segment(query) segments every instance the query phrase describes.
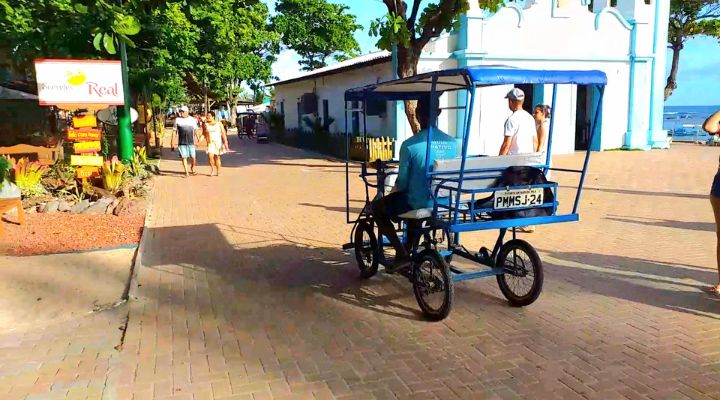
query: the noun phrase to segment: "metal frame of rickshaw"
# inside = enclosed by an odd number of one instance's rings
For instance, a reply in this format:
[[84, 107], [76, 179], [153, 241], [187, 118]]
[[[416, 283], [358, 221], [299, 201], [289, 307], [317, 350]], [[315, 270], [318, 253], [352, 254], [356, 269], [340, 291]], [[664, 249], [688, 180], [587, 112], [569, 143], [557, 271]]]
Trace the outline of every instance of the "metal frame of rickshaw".
[[[346, 110], [345, 122], [347, 147], [346, 160], [346, 221], [353, 226], [350, 243], [343, 245], [344, 250], [357, 247], [353, 239], [360, 224], [369, 224], [373, 230], [370, 208], [370, 188], [377, 188], [374, 198], [385, 194], [386, 167], [393, 162], [374, 161], [377, 172], [369, 172], [368, 162], [362, 162], [360, 176], [365, 184], [365, 206], [354, 220], [350, 218], [350, 171], [348, 113], [359, 112], [363, 114], [362, 133], [366, 161], [368, 157], [366, 106], [368, 100], [400, 101], [417, 99], [429, 94], [432, 104], [437, 104], [440, 95], [453, 91], [466, 91], [465, 106], [449, 107], [443, 109], [465, 109], [460, 170], [450, 171], [432, 171], [430, 164], [430, 133], [426, 150], [426, 176], [433, 189], [434, 203], [431, 217], [418, 228], [419, 232], [411, 238], [416, 243], [408, 243], [407, 219], [399, 223], [399, 235], [415, 257], [422, 239], [425, 247], [431, 246], [449, 263], [454, 255], [488, 267], [480, 271], [468, 271], [449, 265], [451, 273], [450, 283], [483, 277], [498, 276], [508, 273], [507, 269], [496, 262], [509, 228], [515, 241], [515, 227], [579, 221], [577, 212], [591, 152], [589, 144], [582, 170], [550, 167], [556, 118], [551, 118], [546, 159], [543, 165], [533, 165], [546, 173], [552, 171], [578, 173], [580, 178], [571, 214], [558, 214], [558, 184], [552, 183], [501, 188], [507, 190], [536, 188], [553, 190], [554, 201], [534, 207], [517, 208], [512, 211], [536, 208], [552, 208], [552, 215], [494, 220], [479, 218], [494, 210], [490, 208], [475, 209], [476, 195], [491, 195], [500, 189], [496, 187], [463, 189], [463, 183], [474, 180], [499, 177], [504, 168], [465, 169], [476, 91], [482, 87], [515, 84], [553, 84], [552, 108], [556, 104], [558, 85], [574, 84], [590, 86], [600, 94], [595, 105], [588, 143], [592, 144], [596, 134], [607, 77], [601, 71], [565, 71], [531, 70], [502, 67], [479, 66], [432, 72], [411, 77], [349, 90], [345, 92]], [[476, 254], [467, 250], [460, 244], [460, 233], [499, 228], [499, 234], [491, 252], [484, 248]], [[388, 266], [383, 250], [390, 243], [382, 236], [378, 244], [377, 265]], [[418, 85], [430, 90], [399, 91], [393, 87]], [[447, 238], [447, 249], [438, 250], [437, 231], [444, 233], [441, 241]], [[441, 189], [450, 194], [450, 200], [446, 205], [437, 201]], [[463, 77], [462, 85], [455, 82], [443, 82], [443, 77]], [[362, 108], [348, 108], [347, 104], [352, 101], [362, 102]], [[430, 121], [436, 121], [436, 107], [430, 107]], [[375, 185], [369, 181], [370, 176], [376, 179]]]

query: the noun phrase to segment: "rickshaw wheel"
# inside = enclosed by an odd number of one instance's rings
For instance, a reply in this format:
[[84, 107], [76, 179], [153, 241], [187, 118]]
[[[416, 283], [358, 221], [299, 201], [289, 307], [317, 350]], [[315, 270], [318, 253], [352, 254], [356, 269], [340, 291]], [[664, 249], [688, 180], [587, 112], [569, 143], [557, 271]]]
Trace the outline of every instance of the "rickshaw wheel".
[[497, 262], [497, 268], [504, 268], [504, 274], [497, 275], [497, 280], [501, 291], [512, 306], [521, 307], [532, 304], [539, 296], [542, 290], [544, 276], [542, 262], [537, 252], [528, 242], [516, 239], [509, 241], [502, 246], [499, 252]]
[[[448, 316], [452, 308], [454, 296], [454, 288], [449, 267], [442, 256], [436, 250], [430, 249], [426, 249], [421, 252], [413, 264], [413, 272], [412, 276], [413, 290], [418, 304], [426, 318], [433, 321], [440, 321]], [[435, 301], [431, 301], [429, 297], [433, 297]]]
[[363, 221], [358, 224], [355, 231], [354, 242], [355, 256], [360, 272], [361, 278], [367, 279], [375, 275], [378, 271], [380, 256], [378, 242], [372, 227], [369, 223]]

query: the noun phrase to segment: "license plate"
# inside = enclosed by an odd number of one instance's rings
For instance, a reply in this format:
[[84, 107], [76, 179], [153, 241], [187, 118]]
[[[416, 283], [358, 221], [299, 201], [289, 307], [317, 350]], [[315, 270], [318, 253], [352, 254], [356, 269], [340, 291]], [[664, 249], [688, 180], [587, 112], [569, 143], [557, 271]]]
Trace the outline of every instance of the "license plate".
[[543, 204], [543, 188], [531, 188], [529, 189], [521, 189], [502, 191], [496, 191], [494, 197], [494, 210], [503, 210], [521, 208], [539, 206]]

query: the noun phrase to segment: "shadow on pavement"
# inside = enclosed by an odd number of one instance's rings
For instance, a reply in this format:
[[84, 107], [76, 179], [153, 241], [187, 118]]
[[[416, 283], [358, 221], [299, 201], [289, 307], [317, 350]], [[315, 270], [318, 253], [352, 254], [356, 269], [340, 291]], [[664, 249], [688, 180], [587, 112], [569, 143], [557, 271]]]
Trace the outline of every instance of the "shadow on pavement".
[[[589, 185], [585, 185], [583, 190], [590, 191], [597, 191], [609, 193], [622, 194], [626, 195], [647, 196], [667, 197], [676, 198], [703, 199], [705, 200], [709, 198], [708, 195], [700, 194], [653, 191], [645, 191], [625, 189], [601, 187], [596, 187]], [[560, 185], [560, 188], [573, 189], [577, 189], [577, 186], [572, 186]]]
[[717, 271], [678, 264], [670, 264], [620, 256], [595, 254], [582, 252], [557, 252], [547, 251], [546, 254], [560, 262], [546, 260], [544, 264], [547, 271], [547, 276], [557, 276], [580, 287], [587, 292], [618, 298], [662, 308], [720, 319], [718, 304], [719, 299], [704, 293], [701, 288], [717, 282]]
[[716, 230], [715, 222], [697, 222], [675, 221], [671, 220], [648, 218], [613, 215], [609, 215], [606, 219], [614, 221], [648, 226], [663, 227], [696, 231], [702, 231], [715, 232]]
[[[241, 314], [246, 317], [249, 306], [258, 307], [249, 313], [266, 310], [257, 317], [266, 318], [289, 312], [303, 314], [314, 311], [319, 312], [330, 304], [308, 307], [307, 301], [319, 296], [340, 301], [348, 305], [397, 317], [414, 320], [420, 319], [420, 314], [414, 305], [410, 285], [390, 277], [381, 277], [370, 280], [360, 280], [353, 258], [334, 248], [319, 248], [302, 244], [306, 239], [250, 229], [210, 224], [163, 228], [149, 228], [147, 233], [153, 237], [162, 237], [162, 240], [151, 240], [142, 257], [142, 267], [163, 271], [192, 281], [200, 275], [206, 276], [216, 290], [210, 291], [211, 295], [225, 296], [233, 301], [233, 307], [244, 310]], [[178, 293], [158, 293], [160, 298], [173, 297]], [[154, 245], [160, 242], [173, 245], [164, 247]], [[161, 285], [160, 291], [173, 290]], [[242, 243], [242, 246], [234, 246], [229, 243]]]

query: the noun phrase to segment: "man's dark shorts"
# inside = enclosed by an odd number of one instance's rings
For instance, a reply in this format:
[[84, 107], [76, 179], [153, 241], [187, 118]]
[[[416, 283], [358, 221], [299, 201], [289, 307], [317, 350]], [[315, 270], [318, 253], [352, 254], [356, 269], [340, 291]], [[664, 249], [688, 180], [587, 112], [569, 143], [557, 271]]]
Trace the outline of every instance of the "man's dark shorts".
[[381, 209], [380, 212], [388, 216], [394, 220], [396, 220], [398, 215], [405, 213], [414, 209], [409, 203], [407, 194], [403, 192], [393, 192], [373, 202], [373, 211], [376, 212]]

